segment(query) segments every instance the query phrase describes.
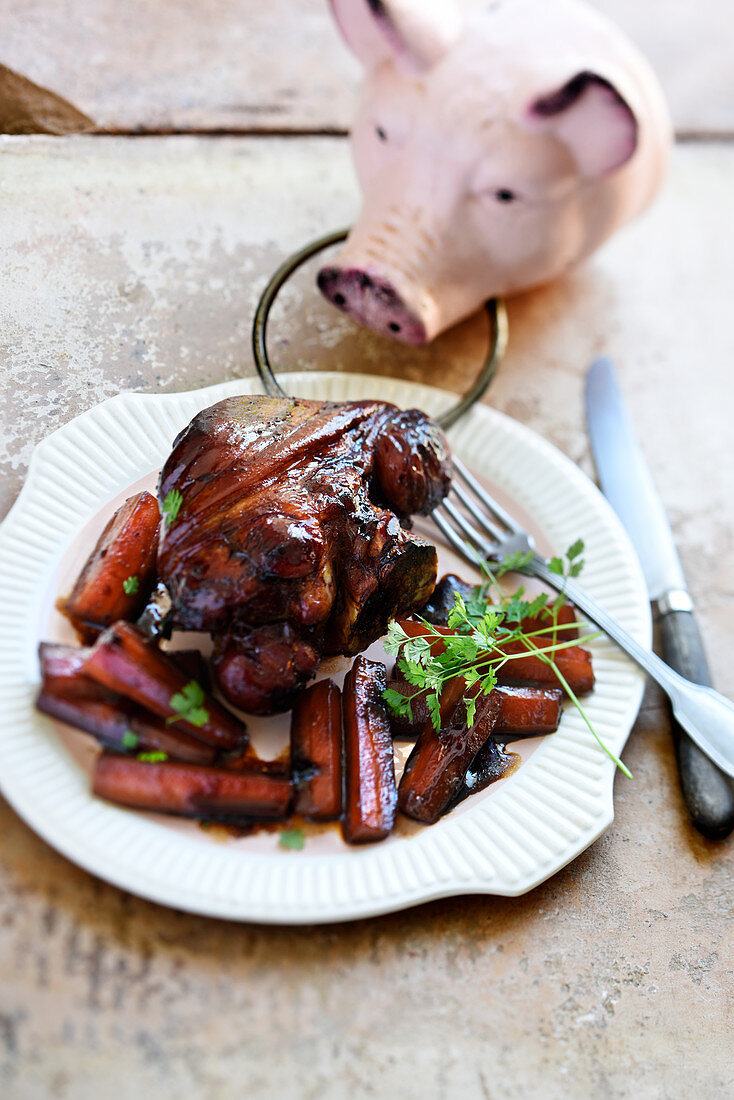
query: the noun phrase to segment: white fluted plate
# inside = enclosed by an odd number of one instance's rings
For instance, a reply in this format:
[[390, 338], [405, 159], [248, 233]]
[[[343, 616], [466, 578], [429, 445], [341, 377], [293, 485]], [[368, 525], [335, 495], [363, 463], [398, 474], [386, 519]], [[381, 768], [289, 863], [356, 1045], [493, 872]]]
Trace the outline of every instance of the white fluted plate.
[[[249, 378], [186, 393], [155, 395], [124, 393], [105, 402], [53, 433], [35, 451], [24, 490], [0, 530], [0, 573], [5, 588], [0, 606], [0, 783], [4, 796], [33, 829], [62, 854], [98, 876], [136, 894], [188, 911], [240, 920], [297, 924], [354, 919], [396, 910], [439, 897], [469, 893], [520, 895], [540, 883], [588, 847], [612, 823], [615, 768], [573, 709], [567, 707], [557, 733], [516, 746], [524, 759], [512, 775], [471, 798], [431, 828], [402, 820], [387, 842], [349, 849], [336, 828], [314, 829], [301, 852], [281, 849], [276, 831], [237, 838], [172, 818], [122, 809], [94, 798], [90, 792], [91, 742], [34, 711], [38, 683], [37, 646], [40, 640], [68, 640], [68, 627], [53, 606], [57, 596], [66, 590], [109, 515], [132, 490], [152, 485], [175, 437], [197, 411], [230, 394], [258, 392], [257, 382]], [[583, 585], [645, 646], [651, 643], [649, 603], [637, 558], [617, 518], [593, 484], [567, 458], [533, 432], [489, 407], [477, 406], [449, 433], [454, 451], [524, 515], [546, 548], [561, 553], [580, 536], [587, 543]], [[598, 686], [586, 702], [589, 718], [609, 746], [620, 754], [639, 708], [644, 676], [605, 638], [591, 643]], [[347, 400], [374, 397], [437, 414], [449, 405], [453, 395], [430, 387], [362, 375], [313, 373], [289, 375], [289, 388], [301, 397]], [[254, 722], [254, 743], [265, 751], [285, 736], [284, 719]], [[441, 549], [442, 565], [451, 568], [455, 560]]]

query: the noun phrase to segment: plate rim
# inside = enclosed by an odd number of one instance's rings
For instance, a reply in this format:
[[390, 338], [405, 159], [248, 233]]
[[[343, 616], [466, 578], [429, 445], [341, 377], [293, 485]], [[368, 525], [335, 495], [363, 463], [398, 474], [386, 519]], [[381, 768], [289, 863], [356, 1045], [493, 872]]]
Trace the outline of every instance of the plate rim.
[[[392, 861], [396, 866], [383, 869], [379, 845], [313, 859], [330, 861], [335, 873], [344, 862], [345, 886], [329, 900], [314, 877], [316, 901], [298, 911], [293, 908], [297, 863], [304, 853], [278, 853], [282, 896], [268, 886], [267, 866], [273, 867], [273, 857], [263, 853], [241, 853], [259, 901], [252, 904], [252, 891], [207, 892], [206, 883], [194, 890], [182, 880], [172, 884], [139, 865], [107, 864], [76, 834], [79, 826], [60, 828], [57, 820], [45, 820], [42, 806], [16, 778], [17, 745], [11, 745], [10, 767], [0, 778], [0, 788], [10, 804], [32, 829], [60, 853], [99, 878], [153, 901], [211, 917], [278, 924], [308, 924], [350, 920], [396, 911], [439, 898], [471, 893], [519, 896], [543, 882], [591, 845], [613, 822], [614, 764], [595, 745], [576, 740], [586, 769], [594, 780], [583, 786], [584, 812], [576, 805], [578, 825], [556, 858], [531, 857], [522, 849], [527, 866], [514, 880], [506, 871], [508, 860], [491, 841], [482, 811], [493, 799], [399, 842], [410, 846], [418, 866], [408, 873], [411, 856]], [[22, 573], [12, 542], [25, 532], [28, 570], [54, 566], [85, 520], [80, 513], [65, 539], [43, 539], [37, 512], [54, 504], [49, 492], [65, 463], [85, 474], [83, 495], [76, 502], [77, 511], [87, 509], [87, 518], [132, 482], [131, 469], [141, 477], [166, 456], [151, 452], [152, 437], [135, 443], [124, 430], [129, 421], [179, 430], [198, 409], [233, 393], [261, 393], [259, 380], [249, 377], [176, 393], [122, 392], [98, 404], [55, 430], [35, 447], [22, 490], [0, 527], [0, 561]], [[551, 470], [558, 470], [602, 520], [626, 569], [630, 600], [636, 605], [637, 621], [626, 625], [648, 649], [651, 642], [651, 612], [639, 562], [619, 519], [596, 487], [568, 457], [533, 430], [488, 405], [478, 405], [451, 431], [452, 445], [466, 457], [482, 428], [493, 424], [501, 439], [525, 442], [534, 459], [545, 457]], [[27, 594], [0, 607], [0, 702], [39, 730], [56, 751], [42, 761], [48, 769], [67, 752], [32, 705], [35, 683], [23, 681], [23, 666], [12, 616], [32, 610], [33, 598]], [[436, 415], [455, 396], [436, 387], [378, 376], [335, 372], [293, 372], [287, 376], [295, 389], [320, 390], [333, 400], [360, 399], [355, 390], [371, 390], [402, 405], [417, 404]], [[76, 766], [76, 783], [65, 783], [66, 793], [75, 796], [69, 820], [92, 816], [106, 837], [110, 831], [109, 815], [142, 816], [95, 800], [85, 785], [86, 774]], [[625, 710], [609, 743], [620, 752], [637, 716], [646, 677], [606, 642], [626, 668], [628, 691]], [[536, 829], [531, 838], [538, 851], [553, 841], [554, 806], [537, 806], [539, 793], [533, 788], [520, 803], [522, 829], [533, 819]], [[88, 462], [111, 440], [118, 449], [119, 469], [90, 484]], [[542, 761], [554, 739], [547, 739], [517, 775], [525, 774], [537, 756]], [[549, 770], [556, 800], [565, 784]], [[7, 748], [11, 723], [6, 721], [0, 741]], [[68, 477], [63, 484], [65, 516], [69, 507]], [[505, 843], [518, 845], [505, 820]], [[482, 866], [506, 867], [487, 877]], [[213, 858], [211, 846], [195, 844]], [[359, 883], [361, 866], [367, 887]]]

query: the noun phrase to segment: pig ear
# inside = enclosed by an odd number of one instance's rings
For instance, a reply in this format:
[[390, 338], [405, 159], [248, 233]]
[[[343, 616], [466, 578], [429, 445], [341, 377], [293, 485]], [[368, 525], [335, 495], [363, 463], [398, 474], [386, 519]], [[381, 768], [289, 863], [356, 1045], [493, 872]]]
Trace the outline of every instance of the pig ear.
[[348, 45], [367, 68], [372, 69], [389, 58], [393, 58], [403, 70], [413, 74], [424, 71], [434, 65], [442, 57], [458, 36], [461, 28], [461, 12], [455, 0], [330, 0], [337, 24]]
[[569, 148], [583, 176], [591, 178], [606, 174], [624, 165], [634, 154], [638, 141], [638, 123], [633, 111], [613, 85], [602, 77], [590, 72], [581, 72], [557, 90], [536, 100], [530, 107], [530, 118], [547, 130], [553, 131]]

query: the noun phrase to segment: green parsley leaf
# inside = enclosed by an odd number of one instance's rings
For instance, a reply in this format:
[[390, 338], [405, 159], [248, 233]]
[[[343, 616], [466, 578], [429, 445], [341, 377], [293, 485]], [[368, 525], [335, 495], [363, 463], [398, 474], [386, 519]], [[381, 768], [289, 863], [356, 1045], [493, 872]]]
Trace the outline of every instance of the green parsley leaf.
[[409, 638], [404, 629], [394, 620], [389, 623], [387, 637], [384, 642], [385, 650], [392, 656], [397, 658], [403, 645]]
[[132, 729], [126, 729], [121, 740], [122, 747], [131, 750], [133, 750], [137, 748], [139, 741], [139, 737]]
[[404, 695], [400, 692], [388, 688], [383, 691], [382, 695], [383, 699], [390, 710], [397, 715], [412, 718], [411, 698]]
[[430, 716], [433, 726], [437, 732], [440, 728], [440, 700], [437, 694], [434, 693], [427, 696], [426, 700]]
[[[557, 622], [558, 611], [568, 602], [562, 590], [551, 602], [547, 593], [542, 593], [530, 600], [525, 600], [522, 586], [508, 596], [498, 582], [499, 577], [510, 571], [519, 572], [528, 564], [533, 554], [510, 554], [498, 567], [478, 559], [477, 564], [486, 582], [476, 586], [466, 599], [457, 593], [447, 622], [453, 633], [443, 634], [425, 620], [418, 620], [423, 630], [412, 638], [394, 622], [390, 624], [386, 648], [393, 654], [406, 681], [417, 688], [411, 697], [388, 689], [384, 694], [386, 703], [398, 714], [410, 713], [410, 700], [423, 693], [434, 729], [440, 730], [441, 696], [447, 684], [461, 677], [468, 726], [474, 722], [477, 697], [489, 695], [496, 686], [500, 669], [509, 671], [515, 658], [529, 652], [550, 666], [571, 701], [577, 708], [589, 730], [620, 769], [629, 774], [624, 765], [600, 739], [583, 708], [564, 679], [554, 659], [555, 654], [569, 646], [567, 628]], [[584, 543], [580, 538], [570, 546], [565, 559], [554, 557], [549, 564], [551, 573], [564, 579], [578, 576], [583, 568]], [[539, 618], [543, 634], [525, 630], [524, 620]], [[506, 651], [507, 643], [519, 643], [521, 647]], [[430, 651], [439, 638], [441, 643], [437, 654]]]
[[183, 501], [182, 495], [180, 491], [176, 489], [172, 489], [166, 495], [161, 510], [166, 519], [166, 526], [170, 527], [178, 517]]
[[202, 705], [205, 700], [205, 693], [196, 680], [192, 680], [183, 687], [182, 692], [174, 693], [170, 699], [170, 706], [177, 713], [166, 720], [168, 724], [182, 719], [199, 728], [205, 725], [209, 720], [209, 711]]
[[285, 830], [280, 832], [278, 843], [281, 848], [289, 850], [299, 851], [303, 849], [305, 844], [305, 837], [302, 829], [293, 829], [291, 830]]
[[130, 576], [123, 581], [123, 589], [126, 595], [136, 595], [139, 591], [139, 578], [136, 576]]
[[154, 763], [165, 762], [168, 758], [167, 752], [155, 751], [150, 752], [145, 752], [137, 754], [137, 759], [143, 762]]
[[533, 618], [548, 610], [548, 593], [541, 593], [533, 600], [527, 604], [526, 617]]
[[566, 555], [569, 561], [572, 561], [577, 558], [583, 553], [585, 546], [583, 539], [578, 539], [568, 548]]
[[527, 566], [534, 556], [534, 551], [523, 552], [518, 551], [504, 557], [495, 572], [497, 577], [501, 577], [510, 572], [521, 572]]

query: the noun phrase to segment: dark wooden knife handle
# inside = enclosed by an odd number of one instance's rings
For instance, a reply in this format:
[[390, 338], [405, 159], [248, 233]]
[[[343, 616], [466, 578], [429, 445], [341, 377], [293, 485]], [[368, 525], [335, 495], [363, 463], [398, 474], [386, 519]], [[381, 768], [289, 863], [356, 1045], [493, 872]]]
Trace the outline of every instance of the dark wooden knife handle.
[[[700, 833], [710, 839], [723, 839], [734, 830], [734, 783], [698, 747], [672, 717], [672, 730], [682, 792], [693, 824]], [[712, 687], [710, 673], [702, 640], [695, 617], [691, 611], [669, 611], [660, 619], [662, 654], [663, 660], [687, 679]]]

